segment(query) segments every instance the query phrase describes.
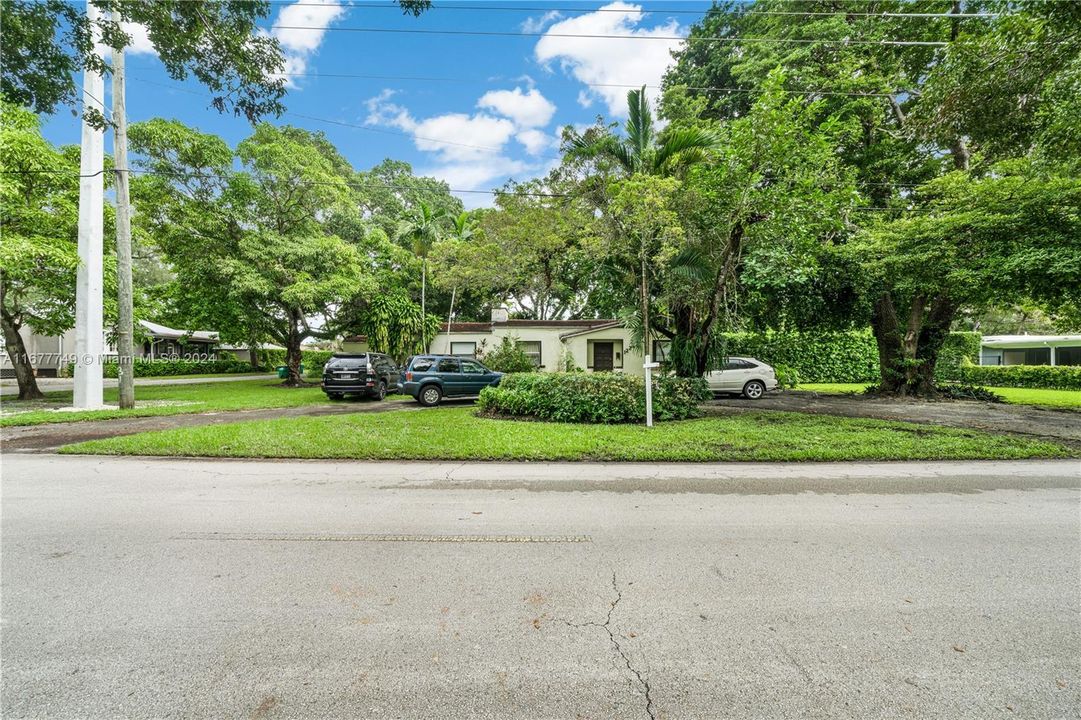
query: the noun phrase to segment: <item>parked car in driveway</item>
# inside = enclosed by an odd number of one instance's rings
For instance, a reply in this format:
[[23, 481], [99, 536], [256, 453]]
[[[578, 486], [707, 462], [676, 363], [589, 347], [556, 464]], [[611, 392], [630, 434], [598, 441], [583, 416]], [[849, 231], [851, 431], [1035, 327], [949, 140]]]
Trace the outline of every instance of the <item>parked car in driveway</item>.
[[402, 374], [401, 384], [403, 392], [413, 397], [421, 404], [427, 406], [435, 406], [445, 397], [476, 396], [485, 387], [499, 384], [503, 374], [489, 369], [475, 359], [446, 355], [419, 355], [409, 359]]
[[370, 397], [381, 400], [389, 393], [400, 391], [400, 370], [394, 360], [385, 354], [368, 352], [356, 354], [335, 354], [331, 356], [324, 367], [321, 387], [331, 400], [341, 399], [346, 393]]
[[767, 392], [777, 389], [778, 383], [773, 367], [754, 358], [738, 357], [728, 357], [721, 368], [707, 373], [705, 377], [712, 392], [716, 394], [738, 394], [750, 399], [759, 399]]

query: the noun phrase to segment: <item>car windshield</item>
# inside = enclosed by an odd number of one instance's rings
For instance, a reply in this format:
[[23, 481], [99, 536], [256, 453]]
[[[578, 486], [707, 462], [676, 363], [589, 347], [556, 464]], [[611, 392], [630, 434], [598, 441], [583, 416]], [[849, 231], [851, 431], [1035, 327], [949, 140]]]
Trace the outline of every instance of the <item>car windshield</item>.
[[363, 368], [367, 367], [367, 358], [363, 356], [358, 357], [332, 357], [326, 364], [326, 369], [345, 370], [350, 370]]

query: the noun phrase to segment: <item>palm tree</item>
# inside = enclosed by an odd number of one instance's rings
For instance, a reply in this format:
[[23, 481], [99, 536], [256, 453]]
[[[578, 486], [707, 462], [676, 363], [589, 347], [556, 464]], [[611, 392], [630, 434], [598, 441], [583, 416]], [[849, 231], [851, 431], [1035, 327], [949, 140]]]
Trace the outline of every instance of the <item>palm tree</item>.
[[572, 142], [573, 151], [583, 157], [605, 156], [617, 162], [628, 175], [638, 173], [665, 176], [671, 175], [679, 169], [702, 161], [709, 150], [717, 148], [720, 141], [717, 135], [707, 130], [699, 128], [668, 128], [658, 133], [655, 129], [652, 113], [644, 87], [628, 92], [628, 119], [625, 125], [625, 139], [610, 134], [594, 140], [577, 137]]
[[456, 240], [467, 241], [471, 240], [476, 233], [478, 224], [475, 218], [467, 211], [464, 211], [455, 217], [451, 218], [450, 236]]
[[[606, 157], [616, 162], [627, 175], [642, 174], [660, 176], [669, 176], [691, 165], [704, 161], [708, 151], [718, 147], [721, 139], [715, 134], [702, 128], [668, 128], [660, 132], [656, 132], [651, 110], [644, 86], [640, 89], [628, 91], [628, 119], [625, 125], [625, 139], [609, 134], [593, 140], [577, 137], [572, 142], [572, 152], [582, 157]], [[649, 304], [650, 291], [645, 244], [643, 240], [640, 256], [640, 302], [643, 354], [648, 356], [650, 331]]]
[[[441, 208], [434, 208], [421, 200], [409, 219], [402, 222], [398, 233], [399, 237], [410, 240], [414, 254], [422, 260], [422, 281], [421, 300], [422, 318], [426, 318], [426, 287], [427, 259], [433, 245], [443, 237], [443, 226], [447, 216], [445, 210]], [[426, 339], [422, 337], [422, 343], [426, 346]]]

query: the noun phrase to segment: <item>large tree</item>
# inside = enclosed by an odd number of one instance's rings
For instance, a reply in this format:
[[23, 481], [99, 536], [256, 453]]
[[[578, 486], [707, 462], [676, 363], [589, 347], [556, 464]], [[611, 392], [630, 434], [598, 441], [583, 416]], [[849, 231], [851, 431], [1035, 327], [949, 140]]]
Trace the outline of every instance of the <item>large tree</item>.
[[[913, 194], [913, 188], [952, 172], [968, 173], [975, 180], [993, 178], [995, 164], [1011, 157], [1027, 157], [1063, 168], [1077, 167], [1076, 94], [1081, 17], [1077, 4], [1035, 2], [963, 2], [955, 0], [848, 2], [807, 2], [795, 10], [779, 0], [758, 0], [753, 6], [729, 4], [713, 9], [696, 29], [666, 81], [670, 91], [682, 86], [706, 100], [708, 117], [731, 119], [743, 116], [775, 67], [785, 69], [787, 93], [824, 105], [822, 118], [858, 123], [859, 132], [839, 137], [838, 154], [854, 172], [866, 208], [836, 240], [841, 251], [847, 238], [886, 220], [899, 220], [890, 233], [869, 230], [883, 248], [886, 237], [897, 238], [902, 228], [918, 226], [928, 211], [921, 198], [936, 197], [934, 212], [942, 216], [958, 194]], [[883, 389], [892, 392], [931, 392], [932, 386], [916, 377], [934, 378], [935, 347], [919, 350], [921, 342], [933, 343], [949, 329], [966, 298], [933, 292], [927, 283], [919, 294], [910, 291], [923, 277], [919, 263], [898, 262], [891, 273], [878, 273], [878, 282], [865, 284], [871, 323], [879, 342]], [[898, 366], [893, 318], [907, 318], [910, 359]], [[755, 37], [756, 42], [705, 43], [693, 39], [728, 33], [734, 38]], [[858, 257], [842, 251], [834, 254], [844, 268], [859, 268]], [[962, 216], [970, 209], [960, 202], [952, 210]], [[982, 18], [962, 16], [989, 10]], [[917, 374], [908, 365], [923, 363]]]
[[178, 303], [187, 310], [193, 322], [231, 321], [236, 324], [217, 327], [223, 336], [246, 340], [267, 337], [287, 348], [288, 384], [299, 385], [301, 342], [319, 334], [340, 305], [361, 292], [371, 292], [373, 283], [355, 246], [330, 232], [330, 217], [353, 210], [349, 182], [351, 170], [337, 166], [316, 136], [294, 128], [276, 128], [263, 123], [233, 151], [219, 138], [186, 127], [174, 121], [155, 120], [132, 126], [132, 140], [149, 173], [133, 184], [141, 223], [145, 224], [178, 274]]
[[435, 250], [433, 274], [438, 285], [476, 293], [493, 305], [510, 305], [515, 313], [527, 318], [540, 320], [582, 317], [586, 309], [594, 267], [593, 217], [584, 201], [570, 192], [572, 185], [559, 180], [557, 172], [545, 178], [511, 185], [497, 195], [494, 208], [476, 211], [476, 229], [467, 236], [453, 231]]
[[[3, 241], [0, 245], [0, 317], [6, 350], [18, 382], [20, 400], [42, 398], [34, 376], [34, 368], [20, 332], [24, 327], [43, 335], [61, 335], [74, 324], [75, 278], [79, 260], [77, 250], [78, 180], [79, 164], [77, 148], [55, 149], [41, 136], [38, 118], [27, 110], [5, 103], [0, 114], [0, 225], [3, 229]], [[107, 280], [112, 281], [112, 262], [106, 262]]]

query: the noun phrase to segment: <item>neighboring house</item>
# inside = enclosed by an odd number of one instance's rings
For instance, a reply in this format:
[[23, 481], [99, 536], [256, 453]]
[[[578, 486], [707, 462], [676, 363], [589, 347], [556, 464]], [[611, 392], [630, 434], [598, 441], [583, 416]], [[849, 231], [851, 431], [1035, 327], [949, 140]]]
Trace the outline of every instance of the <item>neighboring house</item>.
[[343, 338], [341, 345], [341, 351], [345, 353], [366, 353], [370, 349], [368, 344], [366, 335], [354, 335]]
[[999, 336], [984, 336], [981, 342], [980, 365], [1050, 365], [1081, 366], [1081, 335], [1001, 335]]
[[[217, 359], [218, 333], [210, 331], [193, 331], [179, 330], [146, 321], [139, 321], [136, 334], [144, 340], [135, 344], [135, 356], [143, 358], [188, 359]], [[63, 374], [75, 358], [75, 332], [73, 328], [60, 336], [46, 336], [35, 334], [25, 327], [20, 331], [35, 370], [35, 375], [42, 377], [56, 377]], [[0, 349], [0, 375], [6, 378], [15, 376], [7, 352]], [[106, 338], [106, 363], [116, 356], [115, 346]]]
[[[135, 352], [135, 356], [153, 359], [160, 358], [171, 359], [204, 360], [217, 358], [218, 332], [202, 331], [180, 330], [146, 321], [138, 321], [145, 339]], [[110, 348], [110, 354], [115, 354], [115, 348]]]
[[640, 352], [634, 347], [630, 333], [618, 320], [510, 320], [505, 309], [497, 308], [492, 311], [492, 319], [488, 322], [468, 322], [445, 324], [431, 344], [431, 353], [469, 356], [482, 356], [498, 347], [504, 337], [512, 337], [531, 359], [540, 371], [560, 371], [562, 358], [568, 357], [575, 367], [594, 372], [608, 371], [637, 373], [642, 371], [643, 359]]
[[[251, 345], [245, 345], [221, 344], [217, 348], [219, 353], [226, 352], [230, 354], [237, 360], [243, 362], [251, 362]], [[255, 346], [258, 351], [284, 351], [284, 347], [269, 343], [261, 343]]]

